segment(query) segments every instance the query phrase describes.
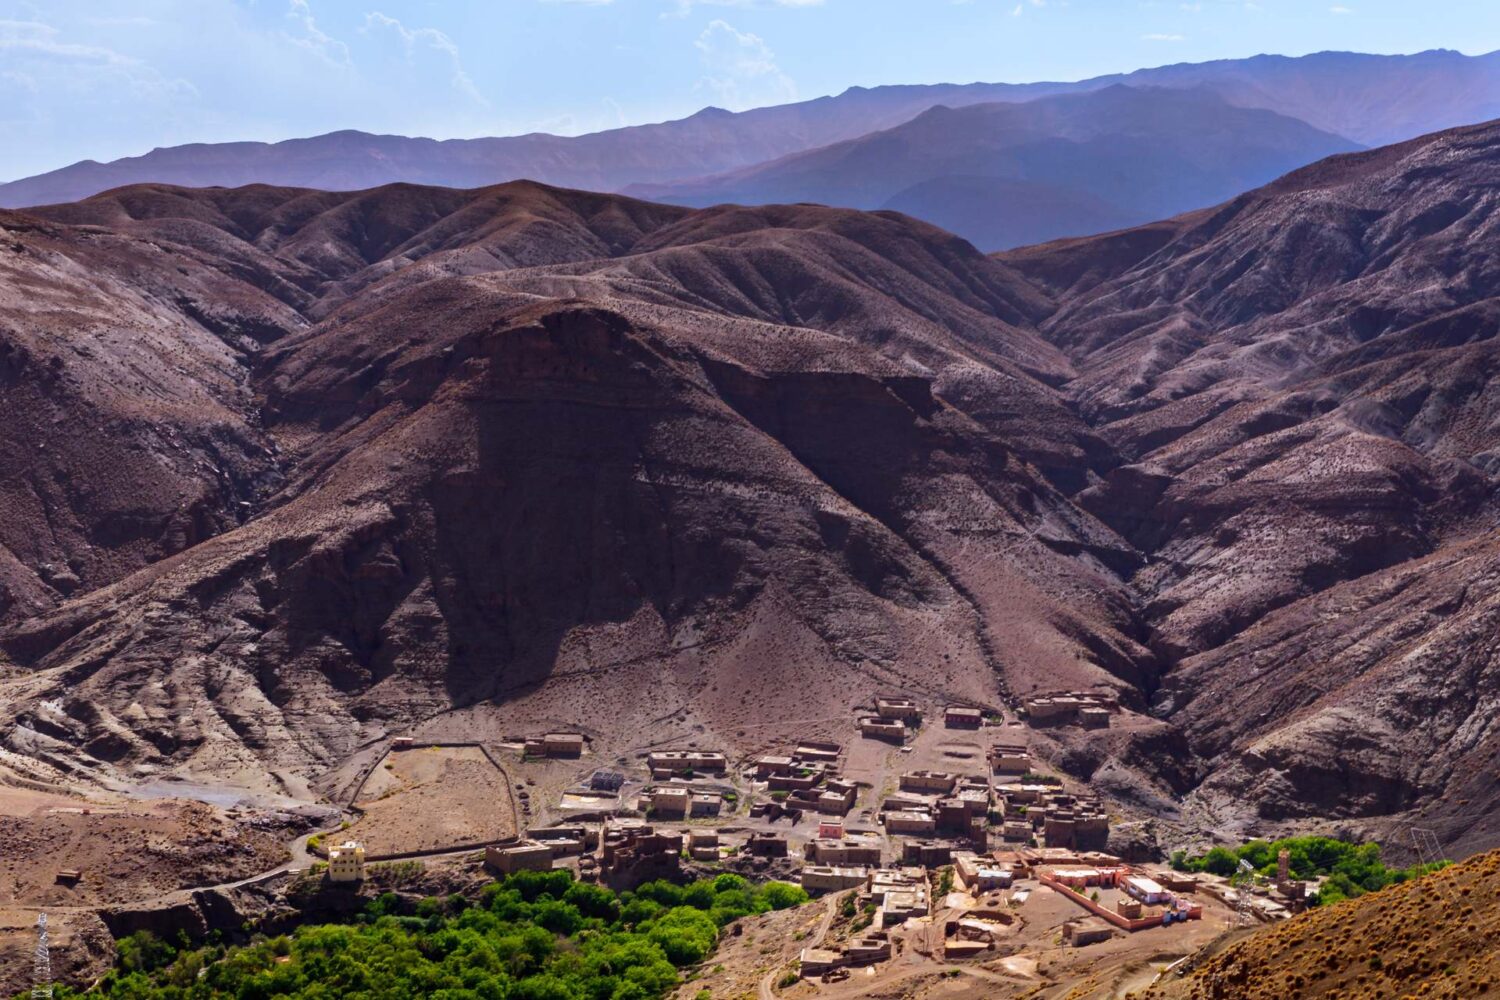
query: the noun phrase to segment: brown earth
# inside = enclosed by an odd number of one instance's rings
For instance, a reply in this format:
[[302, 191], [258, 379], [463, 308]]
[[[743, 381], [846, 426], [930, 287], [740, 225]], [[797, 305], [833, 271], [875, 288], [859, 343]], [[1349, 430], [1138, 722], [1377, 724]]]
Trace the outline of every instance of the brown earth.
[[[496, 841], [516, 836], [519, 831], [507, 775], [476, 747], [432, 747], [391, 753], [370, 775], [354, 804], [363, 812], [346, 834], [362, 843], [371, 855], [390, 855]], [[323, 839], [328, 843], [336, 842], [341, 834], [329, 834]]]
[[[1030, 691], [1107, 685], [1137, 712], [1120, 732], [1048, 740], [1060, 765], [1140, 808], [1175, 810], [1184, 826], [1229, 834], [1334, 820], [1368, 830], [1421, 814], [1462, 851], [1500, 841], [1493, 770], [1496, 456], [1494, 212], [1500, 129], [1491, 125], [1325, 162], [1218, 208], [1132, 231], [987, 258], [953, 236], [901, 216], [798, 206], [685, 210], [522, 183], [464, 192], [402, 185], [348, 195], [262, 187], [199, 191], [143, 186], [0, 220], [9, 242], [0, 326], [25, 430], [12, 433], [0, 488], [10, 490], [0, 670], [0, 732], [18, 777], [105, 785], [155, 774], [209, 775], [297, 795], [395, 731], [464, 731], [471, 740], [559, 727], [622, 735], [611, 747], [641, 747], [678, 734], [739, 754], [815, 727], [852, 727], [852, 707], [887, 689], [991, 705]], [[188, 400], [152, 416], [160, 474], [133, 476], [143, 425], [99, 417], [142, 401]], [[142, 511], [153, 531], [109, 549], [98, 525], [119, 509]], [[203, 427], [243, 442], [243, 468], [208, 452]], [[188, 535], [170, 527], [191, 503], [209, 512]], [[73, 557], [76, 584], [52, 572]]]
[[676, 992], [677, 1000], [691, 1000], [706, 988], [716, 1000], [769, 1000], [778, 996], [793, 1000], [854, 1000], [858, 998], [905, 998], [909, 1000], [979, 1000], [984, 997], [1023, 1000], [1121, 1000], [1150, 982], [1167, 966], [1223, 939], [1235, 916], [1229, 908], [1204, 897], [1204, 919], [1170, 927], [1116, 934], [1109, 939], [1080, 948], [1064, 944], [1063, 926], [1086, 915], [1074, 902], [1033, 882], [1030, 897], [1010, 909], [1016, 920], [990, 949], [972, 958], [950, 958], [940, 953], [942, 931], [922, 917], [892, 929], [894, 957], [877, 965], [850, 969], [848, 978], [804, 979], [782, 986], [782, 979], [795, 970], [802, 948], [839, 945], [859, 935], [838, 907], [847, 894], [835, 892], [796, 909], [749, 918], [737, 923], [741, 930], [722, 939], [714, 955]]
[[[52, 971], [57, 982], [88, 984], [112, 968], [115, 956], [114, 942], [104, 922], [93, 912], [50, 912], [48, 916], [49, 957]], [[32, 986], [33, 957], [37, 941], [37, 914], [35, 910], [0, 908], [0, 996], [17, 996]]]
[[1418, 997], [1475, 1000], [1500, 994], [1500, 853], [1492, 851], [1432, 875], [1308, 913], [1264, 930], [1196, 964], [1191, 974], [1134, 994], [1137, 1000], [1376, 1000], [1401, 1000]]
[[[280, 832], [260, 829], [203, 803], [178, 801], [101, 803], [0, 788], [0, 902], [0, 906], [19, 903], [57, 907], [80, 907], [142, 900], [181, 889], [234, 881], [270, 870], [287, 858]], [[58, 873], [71, 868], [83, 874], [75, 884], [58, 879]]]
[[[889, 684], [993, 703], [998, 666], [1097, 680], [1140, 673], [1128, 599], [1108, 567], [1131, 561], [1127, 546], [1063, 496], [1020, 452], [1072, 476], [1098, 444], [1049, 387], [1069, 373], [1062, 356], [1025, 330], [1045, 302], [1012, 272], [941, 232], [903, 219], [804, 207], [688, 212], [515, 184], [471, 194], [402, 188], [345, 197], [256, 189], [238, 193], [136, 189], [47, 213], [212, 246], [235, 240], [241, 256], [304, 281], [309, 259], [329, 275], [307, 298], [276, 287], [322, 321], [262, 352], [253, 377], [264, 423], [280, 449], [284, 481], [249, 523], [48, 616], [21, 620], [0, 641], [17, 666], [8, 689], [12, 745], [68, 768], [79, 752], [119, 769], [169, 761], [182, 770], [319, 772], [390, 726], [499, 699], [600, 729], [649, 724], [663, 713], [658, 687], [670, 678], [721, 740], [764, 718], [829, 715]], [[990, 613], [1027, 623], [1002, 644], [986, 634]], [[571, 254], [580, 264], [507, 268], [522, 249], [536, 265]], [[66, 683], [59, 713], [35, 707]]]

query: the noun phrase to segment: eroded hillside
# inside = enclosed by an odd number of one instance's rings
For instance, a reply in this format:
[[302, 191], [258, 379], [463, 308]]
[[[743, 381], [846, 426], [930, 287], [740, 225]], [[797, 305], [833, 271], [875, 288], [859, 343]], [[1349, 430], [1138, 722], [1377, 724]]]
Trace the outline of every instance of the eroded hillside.
[[277, 483], [257, 496], [254, 518], [109, 587], [84, 593], [51, 614], [18, 617], [0, 639], [15, 667], [7, 683], [8, 745], [56, 768], [107, 766], [116, 777], [143, 763], [240, 776], [262, 769], [314, 774], [386, 729], [497, 701], [511, 713], [623, 732], [647, 727], [674, 703], [731, 746], [768, 720], [840, 715], [881, 686], [913, 687], [949, 698], [996, 704], [1006, 683], [1034, 686], [1049, 676], [1134, 690], [1150, 666], [1119, 571], [1134, 564], [1130, 545], [1071, 502], [1057, 484], [1109, 456], [1054, 388], [1073, 374], [1066, 359], [1032, 332], [1048, 301], [1012, 271], [945, 233], [907, 219], [807, 208], [687, 213], [620, 199], [512, 185], [473, 194], [394, 188], [349, 197], [253, 188], [238, 193], [132, 189], [43, 213], [217, 255], [222, 271], [271, 288], [305, 321], [244, 365], [261, 424], [280, 457]]
[[[1499, 264], [1493, 254], [1500, 161], [1496, 126], [1482, 126], [1318, 164], [1220, 207], [1141, 230], [1019, 252], [1006, 260], [1052, 290], [1062, 305], [1042, 328], [1079, 366], [1068, 390], [1097, 433], [1114, 445], [1122, 463], [1077, 499], [1136, 545], [1147, 562], [1134, 576], [1155, 647], [1170, 662], [1156, 707], [1185, 733], [1205, 764], [1201, 802], [1222, 819], [1384, 815], [1431, 803], [1440, 814], [1490, 810], [1492, 780], [1471, 787], [1475, 763], [1494, 760], [1494, 705], [1500, 690], [1490, 635], [1495, 629], [1496, 485], [1500, 400], [1493, 381]], [[1491, 842], [1493, 828], [1454, 818], [1453, 832], [1476, 845]]]

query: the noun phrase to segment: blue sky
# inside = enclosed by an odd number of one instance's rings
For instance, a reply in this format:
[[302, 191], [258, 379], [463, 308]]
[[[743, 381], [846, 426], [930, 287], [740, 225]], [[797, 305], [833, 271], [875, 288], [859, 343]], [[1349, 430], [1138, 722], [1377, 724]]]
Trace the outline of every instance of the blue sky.
[[0, 180], [27, 175], [85, 158], [108, 159], [184, 142], [287, 138], [344, 128], [445, 137], [508, 134], [536, 130], [570, 133], [678, 117], [710, 104], [737, 109], [838, 92], [855, 84], [1073, 79], [1171, 62], [1336, 49], [1391, 53], [1443, 47], [1475, 54], [1500, 48], [1500, 0], [790, 0], [495, 0], [461, 3], [424, 0], [0, 0]]

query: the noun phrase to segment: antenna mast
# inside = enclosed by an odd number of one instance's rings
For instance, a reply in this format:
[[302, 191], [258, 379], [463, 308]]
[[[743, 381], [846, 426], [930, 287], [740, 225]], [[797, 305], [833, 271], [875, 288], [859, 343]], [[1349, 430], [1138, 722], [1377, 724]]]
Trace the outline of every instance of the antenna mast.
[[31, 995], [33, 1000], [52, 1000], [54, 994], [48, 940], [47, 918], [44, 912], [39, 912], [37, 920], [37, 940], [34, 957], [33, 985]]
[[1247, 860], [1240, 859], [1236, 874], [1232, 877], [1231, 882], [1236, 888], [1236, 920], [1237, 926], [1245, 926], [1251, 922], [1251, 890], [1253, 886], [1255, 869]]

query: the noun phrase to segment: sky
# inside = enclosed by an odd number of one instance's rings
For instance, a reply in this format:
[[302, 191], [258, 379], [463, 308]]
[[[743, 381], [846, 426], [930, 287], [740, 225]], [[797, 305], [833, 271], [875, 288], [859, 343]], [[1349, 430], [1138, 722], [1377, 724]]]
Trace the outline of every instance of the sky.
[[838, 93], [857, 84], [1071, 80], [1148, 66], [1270, 53], [1296, 55], [1331, 49], [1395, 54], [1445, 47], [1473, 55], [1500, 49], [1500, 0], [473, 0], [0, 0], [0, 181], [27, 176], [83, 159], [108, 160], [180, 143], [282, 139], [346, 129], [448, 138], [544, 131], [569, 134], [682, 117], [710, 104], [735, 110]]

